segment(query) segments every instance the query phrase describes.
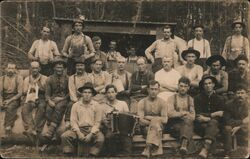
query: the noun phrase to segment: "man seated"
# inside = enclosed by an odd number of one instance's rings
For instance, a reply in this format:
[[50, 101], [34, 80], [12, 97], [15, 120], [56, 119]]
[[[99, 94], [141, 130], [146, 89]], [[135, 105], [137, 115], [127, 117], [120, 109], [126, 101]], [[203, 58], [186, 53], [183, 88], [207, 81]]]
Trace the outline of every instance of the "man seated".
[[169, 57], [163, 57], [162, 59], [163, 69], [160, 70], [156, 72], [155, 76], [155, 80], [159, 82], [161, 86], [160, 89], [159, 97], [160, 97], [166, 101], [167, 101], [169, 97], [176, 93], [178, 85], [178, 80], [179, 80], [181, 76], [179, 72], [172, 68], [173, 66], [173, 58]]
[[176, 68], [176, 69], [181, 75], [182, 76], [188, 77], [190, 79], [191, 83], [189, 91], [189, 93], [192, 97], [198, 94], [199, 90], [199, 83], [202, 78], [203, 74], [203, 68], [199, 65], [195, 64], [195, 62], [200, 56], [200, 52], [191, 48], [188, 49], [183, 51], [181, 55], [184, 60], [186, 61], [186, 64], [183, 65]]
[[4, 123], [5, 132], [5, 136], [9, 136], [12, 132], [12, 129], [14, 125], [17, 118], [17, 111], [20, 105], [20, 97], [22, 96], [22, 92], [23, 78], [19, 75], [17, 73], [17, 68], [15, 64], [13, 63], [8, 63], [5, 72], [6, 70], [6, 75], [0, 77], [0, 108], [3, 110], [5, 110]]
[[83, 59], [77, 59], [75, 62], [75, 67], [76, 73], [73, 75], [69, 77], [68, 89], [69, 89], [70, 102], [69, 103], [65, 113], [65, 127], [68, 128], [70, 127], [69, 120], [70, 122], [70, 113], [72, 105], [78, 101], [80, 97], [78, 91], [77, 91], [79, 87], [83, 86], [86, 82], [90, 82], [90, 79], [87, 72], [85, 70], [85, 63]]
[[137, 105], [138, 101], [147, 96], [147, 86], [149, 83], [149, 81], [154, 80], [154, 75], [151, 71], [147, 70], [147, 62], [146, 58], [142, 57], [139, 57], [137, 61], [138, 71], [134, 72], [131, 77], [130, 91], [131, 99], [130, 111], [134, 113], [138, 112], [137, 111]]
[[221, 68], [224, 66], [226, 66], [226, 62], [224, 58], [220, 55], [212, 55], [214, 56], [210, 56], [207, 60], [206, 63], [209, 67], [209, 69], [203, 73], [205, 74], [203, 75], [210, 75], [216, 78], [218, 83], [218, 87], [215, 89], [215, 93], [222, 94], [226, 93], [228, 89], [228, 76], [227, 72], [223, 71]]
[[117, 69], [113, 71], [112, 76], [112, 85], [113, 83], [116, 87], [118, 92], [117, 97], [120, 100], [126, 101], [128, 105], [130, 103], [130, 99], [129, 96], [130, 92], [129, 91], [129, 87], [131, 79], [131, 73], [125, 70], [126, 60], [123, 56], [117, 58]]
[[63, 59], [59, 58], [58, 58], [56, 59], [55, 59], [53, 64], [54, 70], [54, 74], [48, 77], [46, 85], [45, 94], [45, 98], [47, 103], [46, 112], [48, 128], [48, 131], [43, 134], [44, 137], [50, 140], [51, 139], [56, 139], [54, 138], [53, 138], [57, 129], [61, 123], [62, 120], [65, 113], [65, 111], [68, 105], [68, 96], [69, 98], [68, 91], [68, 78], [66, 74], [64, 73], [64, 69], [66, 65], [66, 63]]
[[[23, 94], [25, 95], [25, 99], [24, 104], [22, 108], [22, 117], [24, 129], [25, 129], [24, 134], [30, 136], [28, 135], [36, 136], [36, 135], [41, 133], [43, 129], [44, 125], [46, 121], [46, 113], [45, 115], [46, 110], [45, 91], [46, 86], [47, 76], [40, 74], [40, 65], [38, 62], [34, 61], [35, 62], [31, 62], [30, 66], [31, 66], [30, 72], [32, 74], [25, 78], [23, 85]], [[34, 119], [32, 115], [33, 108], [37, 108], [36, 113], [34, 117]]]
[[196, 115], [195, 123], [194, 128], [196, 133], [204, 138], [204, 144], [199, 156], [203, 158], [207, 158], [207, 156], [212, 144], [216, 141], [216, 137], [219, 132], [219, 128], [221, 125], [223, 120], [222, 119], [225, 102], [224, 98], [218, 94], [214, 93], [214, 89], [217, 85], [217, 82], [215, 77], [209, 75], [205, 75], [202, 79], [199, 84], [201, 92], [196, 96], [194, 98], [194, 103]]
[[248, 66], [248, 58], [244, 55], [239, 55], [237, 59], [236, 57], [235, 63], [237, 64], [237, 68], [229, 72], [229, 76], [228, 78], [229, 82], [229, 86], [228, 90], [231, 92], [235, 92], [236, 87], [238, 83], [245, 84], [249, 92], [250, 90], [250, 74]]
[[63, 149], [63, 153], [71, 157], [74, 152], [75, 146], [78, 140], [79, 141], [87, 144], [90, 148], [89, 152], [89, 156], [98, 156], [99, 153], [102, 147], [104, 140], [104, 135], [99, 130], [102, 117], [102, 111], [101, 107], [96, 101], [92, 100], [92, 97], [97, 94], [96, 93], [91, 83], [87, 82], [81, 87], [77, 90], [81, 93], [81, 99], [80, 97], [79, 101], [74, 104], [73, 104], [71, 112], [70, 121], [72, 129], [65, 132], [61, 135], [61, 141]]
[[131, 137], [127, 135], [117, 134], [113, 134], [111, 128], [111, 122], [110, 113], [114, 111], [123, 113], [125, 112], [129, 112], [128, 105], [127, 106], [126, 102], [122, 101], [116, 99], [117, 92], [117, 88], [114, 85], [110, 84], [112, 85], [107, 85], [105, 89], [106, 97], [107, 100], [103, 106], [104, 106], [104, 117], [103, 121], [105, 125], [104, 132], [105, 130], [105, 146], [106, 150], [105, 152], [112, 156], [116, 154], [119, 148], [121, 149], [121, 153], [120, 154], [128, 156], [131, 154], [132, 146], [132, 139]]
[[93, 99], [100, 103], [104, 100], [105, 96], [104, 97], [105, 89], [106, 85], [111, 84], [111, 76], [108, 72], [104, 71], [102, 71], [103, 63], [104, 62], [100, 59], [95, 59], [93, 62], [93, 69], [91, 74], [89, 74], [89, 76], [90, 80], [93, 85], [95, 90], [96, 90], [97, 94]]
[[159, 92], [160, 88], [160, 86], [159, 82], [153, 80], [149, 82], [148, 87], [148, 96], [139, 101], [138, 106], [138, 113], [137, 113], [140, 119], [140, 124], [144, 137], [146, 134], [146, 147], [143, 152], [142, 154], [149, 157], [152, 155], [159, 155], [163, 154], [162, 141], [162, 130], [163, 124], [166, 124], [168, 119], [167, 114], [167, 106], [165, 101], [158, 97], [157, 96]]
[[178, 93], [173, 95], [169, 97], [167, 102], [168, 108], [168, 119], [169, 117], [166, 127], [167, 131], [174, 137], [178, 138], [181, 143], [180, 152], [185, 155], [188, 151], [188, 146], [191, 140], [192, 140], [193, 132], [193, 122], [195, 118], [195, 114], [193, 98], [187, 94], [188, 90], [190, 86], [190, 80], [186, 77], [181, 77], [178, 82]]
[[236, 135], [239, 142], [236, 143], [243, 143], [245, 142], [247, 146], [246, 142], [248, 138], [249, 115], [249, 104], [247, 92], [247, 88], [245, 85], [239, 84], [240, 85], [236, 86], [235, 91], [236, 98], [229, 101], [226, 105], [225, 110], [223, 115], [225, 123], [224, 132], [225, 130], [225, 143], [224, 143], [226, 155], [229, 155], [232, 149], [232, 136]]

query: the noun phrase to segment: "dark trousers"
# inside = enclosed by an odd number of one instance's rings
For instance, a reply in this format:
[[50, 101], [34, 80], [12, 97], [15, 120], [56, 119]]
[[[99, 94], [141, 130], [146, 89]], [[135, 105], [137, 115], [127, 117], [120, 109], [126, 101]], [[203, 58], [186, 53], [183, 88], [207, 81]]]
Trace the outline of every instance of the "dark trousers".
[[229, 72], [236, 68], [237, 67], [236, 64], [235, 60], [227, 60], [226, 69], [227, 72]]
[[58, 125], [60, 125], [60, 124], [65, 113], [65, 111], [67, 107], [68, 103], [67, 99], [63, 99], [65, 100], [62, 100], [55, 104], [57, 105], [54, 107], [50, 107], [48, 104], [46, 108], [46, 112], [47, 120], [50, 122], [52, 122]]
[[[45, 116], [46, 108], [46, 102], [44, 97], [39, 97], [38, 101], [35, 103], [33, 102], [25, 103], [22, 108], [22, 115], [23, 125], [25, 130], [35, 130], [36, 132], [41, 133], [43, 129], [44, 125], [46, 121], [46, 114]], [[32, 112], [34, 108], [37, 108], [34, 119], [33, 120]]]
[[20, 105], [20, 101], [19, 100], [15, 100], [11, 102], [10, 103], [10, 104], [6, 106], [4, 121], [4, 124], [5, 128], [11, 126], [9, 127], [13, 127], [17, 118], [17, 111]]
[[66, 107], [65, 117], [65, 121], [70, 121], [71, 109], [74, 103], [75, 102], [70, 101], [68, 104], [67, 109]]
[[207, 58], [200, 58], [196, 60], [195, 63], [195, 64], [200, 65], [203, 69], [203, 71], [207, 70], [208, 66], [207, 67], [206, 62]]
[[[64, 153], [73, 153], [75, 152], [75, 148], [77, 144], [78, 138], [76, 132], [75, 132], [71, 130], [68, 130], [62, 134], [61, 137], [61, 141]], [[94, 155], [98, 155], [102, 148], [104, 141], [104, 136], [101, 132], [97, 132], [99, 133], [95, 134], [91, 142], [87, 144], [91, 147], [90, 148], [89, 153]], [[86, 135], [90, 133], [90, 128], [80, 128], [81, 132], [85, 134]]]
[[211, 141], [214, 142], [216, 141], [217, 134], [219, 133], [219, 124], [217, 120], [213, 119], [211, 119], [211, 120], [207, 122], [203, 122], [195, 121], [194, 127], [194, 131], [199, 135], [203, 137], [205, 139], [213, 140]]
[[189, 119], [173, 118], [169, 118], [169, 119], [166, 125], [166, 129], [164, 129], [174, 137], [179, 139], [180, 141], [184, 138], [188, 140], [189, 142], [192, 138], [193, 134], [193, 121]]
[[[231, 132], [233, 128], [233, 127], [228, 125], [226, 126], [225, 126], [223, 130], [224, 138], [224, 148], [226, 152], [230, 152], [232, 150], [232, 146], [233, 142], [232, 139]], [[248, 125], [246, 124], [244, 125], [242, 125], [240, 129], [236, 132], [236, 135], [235, 133], [238, 142], [236, 143], [242, 143], [247, 142], [248, 134]]]
[[41, 68], [40, 73], [46, 76], [49, 76], [53, 74], [53, 67], [51, 63], [45, 64], [41, 64], [40, 62], [40, 66]]

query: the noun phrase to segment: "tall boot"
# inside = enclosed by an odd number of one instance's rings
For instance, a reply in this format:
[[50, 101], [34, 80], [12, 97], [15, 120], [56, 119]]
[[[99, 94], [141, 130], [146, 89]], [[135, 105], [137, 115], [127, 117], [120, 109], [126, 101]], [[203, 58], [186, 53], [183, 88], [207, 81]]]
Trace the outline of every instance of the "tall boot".
[[53, 122], [52, 121], [48, 128], [48, 130], [43, 136], [49, 139], [51, 139], [53, 136], [56, 130], [57, 126], [57, 124]]
[[187, 149], [188, 144], [188, 140], [185, 138], [182, 139], [180, 150], [180, 153], [184, 155], [185, 153], [186, 155], [188, 150]]

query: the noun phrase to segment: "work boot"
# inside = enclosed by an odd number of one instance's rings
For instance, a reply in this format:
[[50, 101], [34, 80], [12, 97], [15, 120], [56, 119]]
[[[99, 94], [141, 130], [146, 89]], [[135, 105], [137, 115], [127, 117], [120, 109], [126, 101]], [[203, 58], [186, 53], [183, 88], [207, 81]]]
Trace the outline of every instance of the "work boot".
[[52, 122], [48, 128], [48, 130], [43, 136], [49, 139], [51, 139], [52, 138], [54, 133], [55, 133], [57, 126], [57, 124]]
[[188, 150], [187, 149], [188, 144], [188, 140], [185, 138], [184, 137], [181, 143], [180, 152], [180, 153], [184, 155], [185, 153], [186, 155]]

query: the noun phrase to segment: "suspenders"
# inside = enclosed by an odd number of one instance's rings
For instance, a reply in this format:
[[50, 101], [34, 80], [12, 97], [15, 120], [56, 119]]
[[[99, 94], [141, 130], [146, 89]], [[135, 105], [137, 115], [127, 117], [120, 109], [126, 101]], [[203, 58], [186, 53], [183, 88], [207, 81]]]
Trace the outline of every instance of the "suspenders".
[[[205, 39], [203, 39], [203, 55], [206, 55], [205, 44]], [[194, 39], [192, 39], [192, 46], [194, 49]]]
[[[245, 40], [244, 36], [242, 36], [243, 38], [243, 48], [242, 46], [243, 50], [243, 54], [245, 55], [246, 54], [245, 51]], [[231, 54], [232, 40], [232, 36], [230, 36], [230, 44], [228, 50], [229, 48], [229, 53]]]
[[[179, 111], [179, 108], [177, 106], [177, 94], [175, 94], [174, 97], [174, 107], [176, 111]], [[190, 97], [188, 94], [187, 98], [188, 108], [189, 113], [190, 111]]]

